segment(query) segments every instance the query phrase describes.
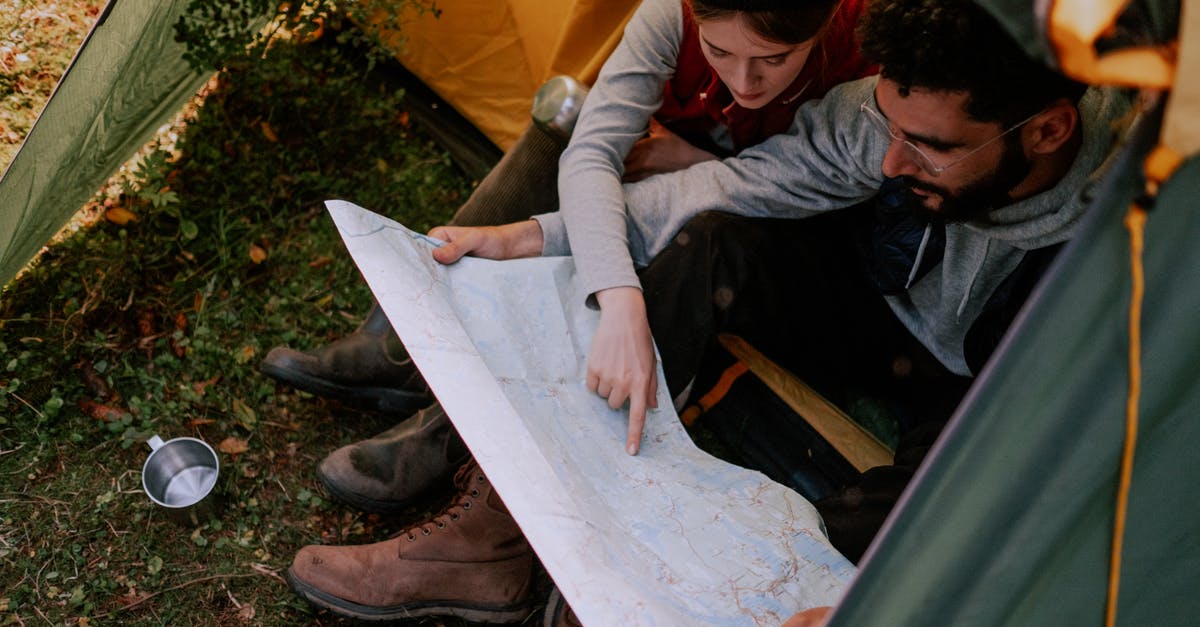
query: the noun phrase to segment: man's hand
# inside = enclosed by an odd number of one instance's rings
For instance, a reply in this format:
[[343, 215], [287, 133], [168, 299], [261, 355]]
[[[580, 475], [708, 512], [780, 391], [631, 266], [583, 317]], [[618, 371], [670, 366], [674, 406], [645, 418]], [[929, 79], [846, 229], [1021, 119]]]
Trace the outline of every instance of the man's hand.
[[625, 168], [623, 182], [635, 182], [656, 174], [681, 170], [700, 162], [717, 159], [715, 155], [694, 146], [651, 118], [648, 136], [636, 142], [624, 160]]
[[647, 407], [657, 407], [657, 391], [656, 360], [642, 292], [635, 287], [616, 287], [597, 292], [596, 297], [601, 309], [601, 318], [591, 346], [588, 362], [586, 382], [588, 389], [607, 399], [610, 407], [619, 409], [628, 399], [630, 408], [626, 450], [632, 456], [638, 452], [644, 426]]
[[434, 227], [429, 233], [430, 236], [447, 242], [432, 251], [434, 259], [443, 264], [452, 264], [465, 255], [498, 260], [540, 256], [543, 244], [543, 234], [539, 223], [533, 219], [500, 226], [471, 227], [445, 226]]

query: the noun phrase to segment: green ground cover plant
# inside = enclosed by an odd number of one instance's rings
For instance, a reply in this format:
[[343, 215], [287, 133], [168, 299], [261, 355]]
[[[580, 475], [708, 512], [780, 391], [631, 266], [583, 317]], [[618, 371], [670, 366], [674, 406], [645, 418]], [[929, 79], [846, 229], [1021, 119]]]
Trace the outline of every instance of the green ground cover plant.
[[[281, 576], [298, 548], [309, 543], [359, 543], [378, 540], [442, 504], [437, 496], [393, 520], [361, 514], [327, 500], [315, 478], [315, 466], [330, 450], [386, 429], [395, 420], [344, 407], [276, 385], [255, 368], [272, 345], [312, 348], [351, 331], [371, 300], [321, 203], [328, 198], [344, 198], [424, 231], [445, 221], [470, 192], [471, 183], [423, 132], [409, 123], [402, 91], [375, 72], [358, 50], [337, 44], [338, 33], [331, 28], [314, 43], [273, 45], [265, 57], [232, 61], [208, 86], [174, 141], [161, 141], [145, 152], [130, 174], [94, 202], [103, 219], [61, 239], [0, 296], [0, 624], [31, 625], [170, 624], [336, 624], [341, 621], [313, 611], [289, 591]], [[220, 450], [222, 511], [196, 528], [174, 523], [142, 493], [139, 473], [152, 435], [200, 437]], [[443, 624], [436, 618], [412, 624]]]

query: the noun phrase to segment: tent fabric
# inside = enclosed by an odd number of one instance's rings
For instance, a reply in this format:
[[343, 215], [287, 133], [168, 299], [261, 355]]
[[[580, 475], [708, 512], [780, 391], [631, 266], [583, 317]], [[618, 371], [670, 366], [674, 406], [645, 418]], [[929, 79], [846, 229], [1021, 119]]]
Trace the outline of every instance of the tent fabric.
[[117, 169], [192, 97], [209, 77], [190, 69], [182, 57], [183, 45], [175, 42], [173, 28], [188, 0], [111, 0], [73, 61], [0, 182], [0, 286], [8, 283], [19, 271]]
[[[940, 440], [865, 559], [858, 575], [829, 625], [967, 624], [972, 625], [1101, 624], [1104, 618], [1117, 477], [1124, 436], [1128, 368], [1129, 238], [1122, 224], [1126, 209], [1142, 189], [1139, 165], [1158, 133], [1159, 119], [1144, 121], [1116, 170], [1096, 190], [1088, 224], [1063, 253]], [[1165, 183], [1150, 214], [1146, 236], [1141, 415], [1124, 548], [1117, 619], [1119, 625], [1185, 625], [1200, 617], [1200, 599], [1192, 591], [1200, 564], [1200, 511], [1186, 505], [1200, 500], [1200, 460], [1192, 453], [1200, 431], [1200, 388], [1193, 382], [1200, 363], [1200, 328], [1194, 322], [1200, 307], [1200, 216], [1191, 201], [1200, 193], [1200, 159], [1191, 159]]]
[[638, 4], [635, 0], [566, 0], [559, 2], [539, 2], [527, 0], [438, 0], [439, 13], [410, 11], [402, 16], [401, 29], [386, 30], [383, 20], [376, 20], [384, 42], [396, 51], [400, 62], [475, 125], [503, 150], [508, 150], [529, 124], [532, 99], [538, 88], [550, 77], [563, 73], [591, 85], [603, 63], [619, 41], [625, 24]]

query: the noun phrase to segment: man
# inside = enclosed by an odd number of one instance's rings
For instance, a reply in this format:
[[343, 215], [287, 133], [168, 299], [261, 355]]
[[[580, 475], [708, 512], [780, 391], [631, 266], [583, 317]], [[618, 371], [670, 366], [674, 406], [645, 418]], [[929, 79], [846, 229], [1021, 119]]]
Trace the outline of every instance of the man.
[[[434, 254], [446, 264], [466, 253], [495, 258], [567, 253], [567, 230], [582, 282], [600, 303], [607, 350], [593, 349], [587, 385], [615, 405], [645, 406], [654, 390], [652, 352], [646, 358], [642, 325], [653, 330], [673, 394], [686, 387], [717, 330], [735, 331], [764, 346], [781, 346], [776, 356], [831, 397], [858, 383], [896, 395], [910, 412], [915, 445], [900, 448], [896, 466], [871, 470], [851, 489], [818, 503], [835, 545], [853, 559], [860, 554], [920, 459], [921, 446], [945, 419], [989, 354], [1053, 248], [1069, 238], [1084, 209], [1078, 194], [1109, 151], [1112, 124], [1127, 108], [1115, 94], [1083, 89], [1028, 59], [979, 7], [953, 0], [881, 0], [871, 4], [860, 35], [865, 55], [881, 65], [881, 76], [836, 87], [824, 100], [801, 108], [792, 131], [732, 158], [649, 179], [627, 187], [628, 213], [614, 229], [611, 216], [545, 215], [533, 221], [480, 229], [440, 227], [432, 233], [450, 242]], [[288, 572], [293, 588], [312, 602], [346, 615], [384, 617], [429, 610], [491, 620], [515, 620], [528, 600], [532, 553], [478, 466], [466, 466], [456, 480], [460, 493], [444, 513], [385, 542], [358, 547], [305, 547]], [[640, 439], [640, 416], [630, 415], [630, 443]], [[732, 212], [760, 219], [733, 218], [710, 211]], [[882, 189], [874, 204], [862, 204]]]

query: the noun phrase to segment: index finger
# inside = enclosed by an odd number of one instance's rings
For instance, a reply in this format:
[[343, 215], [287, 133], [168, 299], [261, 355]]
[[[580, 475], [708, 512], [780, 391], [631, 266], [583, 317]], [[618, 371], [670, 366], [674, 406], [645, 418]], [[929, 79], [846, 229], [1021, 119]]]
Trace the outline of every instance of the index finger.
[[629, 455], [636, 455], [639, 450], [645, 423], [646, 411], [646, 393], [644, 389], [638, 393], [630, 394], [630, 408], [629, 421], [626, 450]]

